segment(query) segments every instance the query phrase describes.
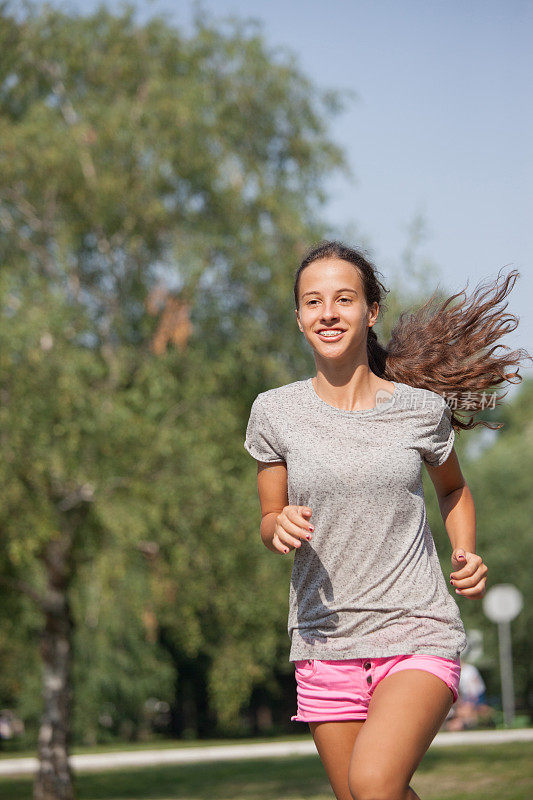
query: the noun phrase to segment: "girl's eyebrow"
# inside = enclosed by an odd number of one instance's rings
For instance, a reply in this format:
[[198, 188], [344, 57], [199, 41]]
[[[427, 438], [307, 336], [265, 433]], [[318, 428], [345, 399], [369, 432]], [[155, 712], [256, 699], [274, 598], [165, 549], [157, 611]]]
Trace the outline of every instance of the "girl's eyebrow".
[[[334, 293], [347, 292], [352, 292], [356, 294], [357, 294], [357, 291], [352, 288], [350, 288], [346, 287], [346, 288], [339, 289]], [[310, 294], [319, 294], [321, 293], [317, 290], [312, 290], [305, 292], [302, 296], [302, 298]]]

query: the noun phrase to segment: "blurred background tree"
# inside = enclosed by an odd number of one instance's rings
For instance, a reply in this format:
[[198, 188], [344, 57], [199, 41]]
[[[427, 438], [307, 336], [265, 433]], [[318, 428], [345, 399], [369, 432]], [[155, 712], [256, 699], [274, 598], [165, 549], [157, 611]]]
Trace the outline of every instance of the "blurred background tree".
[[[190, 38], [157, 17], [139, 26], [131, 6], [116, 16], [103, 7], [85, 17], [27, 3], [21, 15], [2, 4], [0, 205], [2, 282], [2, 422], [4, 495], [1, 550], [3, 591], [18, 592], [34, 603], [33, 613], [23, 599], [10, 597], [9, 604], [23, 610], [38, 636], [44, 661], [44, 712], [39, 741], [43, 795], [69, 783], [67, 756], [73, 645], [78, 737], [93, 742], [100, 733], [99, 719], [130, 720], [132, 735], [138, 734], [141, 701], [148, 693], [170, 699], [170, 683], [176, 684], [175, 727], [192, 705], [182, 685], [191, 662], [208, 689], [206, 703], [222, 727], [231, 728], [254, 683], [273, 668], [281, 619], [269, 588], [278, 577], [279, 563], [266, 559], [257, 537], [249, 541], [256, 502], [241, 441], [243, 423], [253, 396], [262, 386], [284, 380], [303, 360], [290, 311], [292, 271], [303, 248], [326, 232], [319, 222], [323, 177], [346, 167], [342, 153], [327, 137], [328, 121], [343, 106], [338, 92], [319, 92], [289, 59], [269, 50], [255, 27], [235, 21], [223, 31], [198, 14]], [[8, 683], [15, 696], [4, 698], [28, 712], [39, 708], [35, 680]]]

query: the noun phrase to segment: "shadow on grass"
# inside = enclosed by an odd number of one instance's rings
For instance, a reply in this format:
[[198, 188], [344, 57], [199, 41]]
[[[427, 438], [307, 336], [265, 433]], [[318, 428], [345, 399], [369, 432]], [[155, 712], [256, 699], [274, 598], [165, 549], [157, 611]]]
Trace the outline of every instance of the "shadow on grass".
[[[318, 755], [151, 767], [111, 770], [100, 773], [84, 773], [77, 775], [77, 800], [304, 800], [332, 800], [333, 794]], [[426, 800], [485, 800], [493, 797], [499, 800], [522, 800], [533, 795], [533, 746], [528, 743], [511, 743], [503, 745], [435, 748], [426, 754], [412, 781], [413, 788]], [[29, 778], [0, 779], [0, 800], [32, 800], [32, 782]]]

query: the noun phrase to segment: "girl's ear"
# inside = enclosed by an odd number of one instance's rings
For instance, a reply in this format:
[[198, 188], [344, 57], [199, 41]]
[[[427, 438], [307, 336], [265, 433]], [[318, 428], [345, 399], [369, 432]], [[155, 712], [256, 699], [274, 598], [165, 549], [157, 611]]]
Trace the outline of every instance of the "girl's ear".
[[379, 313], [379, 306], [376, 301], [369, 309], [369, 326], [373, 326], [377, 321]]

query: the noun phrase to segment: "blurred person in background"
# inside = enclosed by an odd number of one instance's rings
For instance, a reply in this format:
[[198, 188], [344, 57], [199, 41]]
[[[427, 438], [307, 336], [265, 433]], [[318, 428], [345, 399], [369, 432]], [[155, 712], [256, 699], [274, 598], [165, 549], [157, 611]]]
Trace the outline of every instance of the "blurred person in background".
[[476, 666], [461, 659], [461, 674], [459, 684], [459, 698], [447, 718], [443, 729], [448, 731], [469, 730], [481, 727], [494, 726], [494, 709], [485, 702], [486, 696], [486, 686], [480, 673]]

